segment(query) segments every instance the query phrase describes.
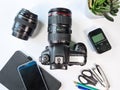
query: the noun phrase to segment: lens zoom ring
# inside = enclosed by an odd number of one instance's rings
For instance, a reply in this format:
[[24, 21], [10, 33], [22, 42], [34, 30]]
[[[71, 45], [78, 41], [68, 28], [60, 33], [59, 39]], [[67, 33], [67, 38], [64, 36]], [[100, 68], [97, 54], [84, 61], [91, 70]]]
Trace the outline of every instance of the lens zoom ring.
[[65, 42], [63, 43], [67, 42], [70, 42], [71, 38], [71, 35], [69, 34], [62, 34], [64, 33], [60, 34], [54, 34], [50, 33], [52, 34], [48, 34], [48, 41], [51, 43], [60, 43]]
[[50, 16], [49, 19], [48, 23], [51, 24], [67, 24], [71, 26], [71, 17], [67, 16], [55, 15], [57, 16]]

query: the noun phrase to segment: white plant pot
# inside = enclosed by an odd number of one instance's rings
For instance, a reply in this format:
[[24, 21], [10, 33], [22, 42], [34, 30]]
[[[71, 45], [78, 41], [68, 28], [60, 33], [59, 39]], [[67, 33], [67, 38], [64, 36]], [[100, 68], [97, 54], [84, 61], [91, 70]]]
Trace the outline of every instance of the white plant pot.
[[85, 8], [84, 6], [84, 12], [87, 17], [93, 19], [103, 18], [103, 16], [96, 15], [89, 9], [88, 4], [88, 0], [84, 0], [84, 4]]

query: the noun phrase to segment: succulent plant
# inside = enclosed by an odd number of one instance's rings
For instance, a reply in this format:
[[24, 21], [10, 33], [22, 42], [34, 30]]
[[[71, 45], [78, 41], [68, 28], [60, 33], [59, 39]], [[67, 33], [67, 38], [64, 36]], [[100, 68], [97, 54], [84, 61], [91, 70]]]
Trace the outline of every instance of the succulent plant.
[[103, 16], [107, 19], [111, 21], [115, 21], [114, 20], [112, 16], [117, 16], [118, 10], [119, 12], [120, 5], [120, 1], [118, 0], [88, 0], [88, 5], [90, 10], [96, 15]]

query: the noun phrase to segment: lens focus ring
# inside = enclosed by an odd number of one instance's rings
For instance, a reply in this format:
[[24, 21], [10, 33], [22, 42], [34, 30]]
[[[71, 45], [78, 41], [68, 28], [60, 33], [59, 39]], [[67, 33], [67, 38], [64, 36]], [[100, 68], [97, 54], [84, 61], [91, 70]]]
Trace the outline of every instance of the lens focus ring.
[[71, 26], [71, 17], [61, 16], [62, 15], [58, 15], [54, 16], [50, 16], [49, 19], [49, 23], [48, 21], [49, 25], [52, 24], [62, 24], [65, 25], [63, 24], [67, 25], [67, 24]]
[[50, 25], [55, 24], [68, 25], [70, 28], [71, 26], [71, 21], [72, 23], [71, 16], [71, 11], [69, 9], [63, 8], [53, 8], [55, 9], [51, 9], [49, 12], [49, 16], [48, 23]]

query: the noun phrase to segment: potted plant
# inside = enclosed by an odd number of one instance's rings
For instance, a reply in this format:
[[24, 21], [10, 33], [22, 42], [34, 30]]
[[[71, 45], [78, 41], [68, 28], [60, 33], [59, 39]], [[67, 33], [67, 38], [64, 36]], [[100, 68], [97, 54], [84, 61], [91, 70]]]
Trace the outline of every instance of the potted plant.
[[102, 16], [109, 20], [110, 21], [114, 21], [113, 17], [111, 16], [117, 16], [118, 10], [119, 12], [120, 5], [120, 1], [118, 0], [88, 0], [88, 5], [89, 9], [93, 14], [98, 16]]

